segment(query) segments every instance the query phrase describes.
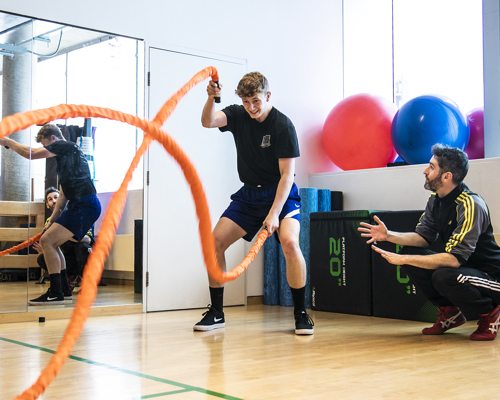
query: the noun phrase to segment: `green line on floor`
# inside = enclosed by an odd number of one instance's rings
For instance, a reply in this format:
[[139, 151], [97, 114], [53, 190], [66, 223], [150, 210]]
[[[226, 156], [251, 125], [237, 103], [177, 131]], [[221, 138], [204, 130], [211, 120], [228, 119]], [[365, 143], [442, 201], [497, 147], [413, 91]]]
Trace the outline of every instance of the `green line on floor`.
[[161, 397], [171, 395], [182, 393], [190, 392], [192, 390], [185, 389], [181, 389], [179, 390], [166, 392], [155, 394], [141, 396], [140, 399], [148, 399]]
[[[144, 399], [163, 396], [185, 392], [194, 391], [227, 400], [243, 400], [243, 399], [204, 389], [153, 376], [136, 372], [94, 361], [79, 357], [70, 355], [69, 359], [86, 363], [95, 366], [97, 366], [142, 378], [159, 382], [183, 388], [182, 390], [167, 392], [160, 394], [144, 396], [140, 399]], [[53, 350], [6, 338], [0, 337], [2, 341], [41, 351], [53, 354], [56, 352]]]

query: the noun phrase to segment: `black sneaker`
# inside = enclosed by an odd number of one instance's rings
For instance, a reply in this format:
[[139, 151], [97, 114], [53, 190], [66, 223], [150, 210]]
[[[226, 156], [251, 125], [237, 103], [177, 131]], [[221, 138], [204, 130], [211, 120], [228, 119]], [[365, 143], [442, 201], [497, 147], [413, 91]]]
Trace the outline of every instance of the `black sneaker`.
[[64, 300], [72, 300], [72, 293], [70, 292], [66, 293], [63, 293]]
[[310, 335], [314, 334], [314, 328], [313, 330], [314, 323], [313, 321], [307, 313], [307, 312], [303, 310], [303, 311], [295, 315], [295, 334], [298, 335]]
[[193, 326], [194, 331], [209, 331], [214, 329], [221, 328], [225, 327], [224, 313], [218, 311], [209, 304], [208, 306], [208, 311], [204, 312], [202, 320]]
[[35, 299], [31, 300], [28, 301], [28, 304], [33, 306], [40, 305], [64, 305], [64, 295], [54, 295], [49, 288], [49, 289], [46, 293], [39, 297]]

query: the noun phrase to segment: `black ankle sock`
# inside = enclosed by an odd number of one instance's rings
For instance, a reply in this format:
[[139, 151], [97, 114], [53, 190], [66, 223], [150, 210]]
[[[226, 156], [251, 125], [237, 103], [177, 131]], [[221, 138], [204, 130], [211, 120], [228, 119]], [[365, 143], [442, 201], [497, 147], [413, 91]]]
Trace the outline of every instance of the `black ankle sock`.
[[60, 274], [61, 276], [61, 286], [63, 293], [71, 293], [71, 290], [69, 286], [68, 280], [67, 273], [66, 269], [62, 269]]
[[50, 274], [50, 286], [49, 290], [55, 295], [59, 296], [63, 294], [62, 292], [61, 281], [61, 274], [59, 273], [53, 273], [55, 274]]
[[219, 312], [223, 312], [223, 301], [224, 287], [219, 288], [215, 288], [209, 287], [212, 307], [216, 309]]
[[297, 289], [291, 288], [291, 291], [294, 304], [294, 313], [295, 315], [302, 312], [303, 311], [305, 311], [305, 285], [304, 287]]

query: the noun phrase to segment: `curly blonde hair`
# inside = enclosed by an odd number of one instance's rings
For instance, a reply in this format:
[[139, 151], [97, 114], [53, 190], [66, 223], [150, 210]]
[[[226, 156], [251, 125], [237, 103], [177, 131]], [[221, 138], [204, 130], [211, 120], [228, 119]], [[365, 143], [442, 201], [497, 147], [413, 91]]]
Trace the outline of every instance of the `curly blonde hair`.
[[269, 84], [267, 79], [264, 75], [259, 72], [252, 72], [246, 74], [239, 82], [237, 88], [235, 92], [240, 98], [248, 97], [252, 97], [257, 94], [262, 93], [267, 93], [269, 90]]

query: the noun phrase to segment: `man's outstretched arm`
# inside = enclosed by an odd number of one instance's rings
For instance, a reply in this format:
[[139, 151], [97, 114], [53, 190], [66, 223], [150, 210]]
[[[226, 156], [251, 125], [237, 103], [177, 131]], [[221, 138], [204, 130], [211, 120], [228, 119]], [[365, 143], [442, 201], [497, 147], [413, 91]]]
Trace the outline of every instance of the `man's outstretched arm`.
[[38, 159], [54, 157], [55, 155], [43, 147], [39, 148], [33, 148], [20, 144], [13, 140], [9, 138], [0, 138], [0, 145], [6, 146], [8, 147], [23, 157], [27, 159]]
[[372, 248], [377, 252], [391, 264], [396, 265], [409, 265], [424, 269], [429, 269], [431, 270], [443, 267], [449, 267], [458, 268], [460, 264], [457, 258], [453, 255], [447, 252], [424, 255], [412, 255], [398, 254], [383, 250], [372, 244]]

